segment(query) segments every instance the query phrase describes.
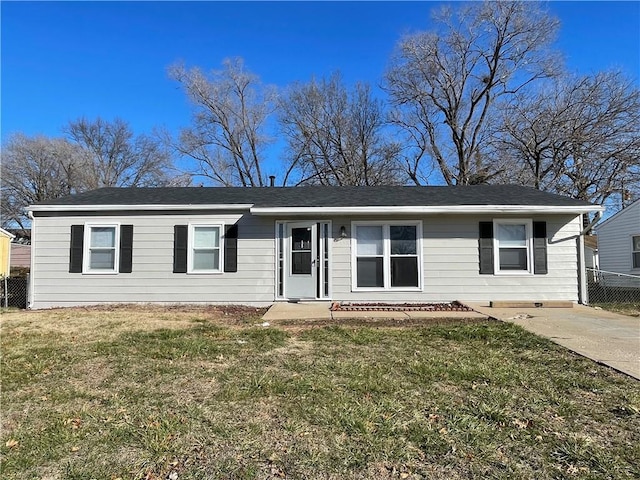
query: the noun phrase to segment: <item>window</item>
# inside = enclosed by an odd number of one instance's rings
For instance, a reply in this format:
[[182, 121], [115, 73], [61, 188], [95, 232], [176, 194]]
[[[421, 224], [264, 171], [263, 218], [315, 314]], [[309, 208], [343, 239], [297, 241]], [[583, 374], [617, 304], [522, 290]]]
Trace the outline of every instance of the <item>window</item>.
[[640, 269], [640, 235], [638, 236], [632, 236], [632, 264], [634, 269]]
[[85, 273], [117, 273], [118, 257], [118, 244], [117, 239], [119, 235], [117, 225], [87, 225], [85, 244], [87, 249], [86, 254]]
[[118, 273], [119, 227], [118, 225], [86, 225], [84, 242], [85, 248], [85, 254], [84, 273]]
[[311, 227], [302, 227], [298, 228], [291, 228], [291, 275], [312, 275], [312, 247], [311, 243], [312, 229]]
[[107, 224], [81, 224], [79, 225], [71, 225], [70, 232], [69, 273], [100, 274], [133, 273], [133, 225]]
[[532, 224], [530, 221], [514, 220], [501, 220], [494, 223], [495, 238], [494, 238], [496, 255], [494, 255], [495, 267], [495, 273], [512, 274], [532, 273]]
[[216, 273], [221, 272], [221, 225], [190, 225], [188, 259], [189, 273]]
[[386, 289], [415, 289], [420, 288], [420, 252], [418, 232], [420, 224], [354, 224], [352, 231], [356, 232], [353, 241], [355, 272], [354, 288]]

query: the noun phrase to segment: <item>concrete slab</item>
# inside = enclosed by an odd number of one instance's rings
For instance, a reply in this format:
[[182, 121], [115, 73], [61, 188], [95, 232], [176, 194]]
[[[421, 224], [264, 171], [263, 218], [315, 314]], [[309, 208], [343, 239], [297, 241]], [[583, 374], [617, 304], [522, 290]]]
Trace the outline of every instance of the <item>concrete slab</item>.
[[476, 311], [503, 321], [508, 321], [521, 326], [527, 330], [550, 339], [560, 345], [597, 362], [602, 363], [640, 380], [640, 318], [622, 315], [581, 305], [575, 305], [571, 308], [492, 308], [487, 304], [466, 304]]
[[301, 302], [297, 303], [279, 302], [272, 305], [262, 318], [265, 321], [287, 320], [306, 319], [331, 319], [330, 302]]

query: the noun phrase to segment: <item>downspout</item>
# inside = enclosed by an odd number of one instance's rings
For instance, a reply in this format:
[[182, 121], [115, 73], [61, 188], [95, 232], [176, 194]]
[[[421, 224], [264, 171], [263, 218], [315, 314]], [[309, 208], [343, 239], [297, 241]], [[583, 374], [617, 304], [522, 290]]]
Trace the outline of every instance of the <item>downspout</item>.
[[578, 262], [579, 284], [579, 303], [586, 305], [589, 301], [588, 297], [588, 293], [586, 273], [586, 266], [584, 248], [584, 237], [602, 217], [602, 212], [598, 211], [595, 217], [580, 233], [577, 238], [578, 245]]
[[35, 237], [35, 218], [32, 211], [28, 209], [28, 216], [31, 220], [31, 236], [30, 259], [30, 269], [28, 279], [27, 305], [27, 309], [32, 309], [34, 294], [33, 295], [34, 288], [34, 283], [33, 279], [34, 277], [35, 255], [35, 246], [36, 246], [34, 241]]

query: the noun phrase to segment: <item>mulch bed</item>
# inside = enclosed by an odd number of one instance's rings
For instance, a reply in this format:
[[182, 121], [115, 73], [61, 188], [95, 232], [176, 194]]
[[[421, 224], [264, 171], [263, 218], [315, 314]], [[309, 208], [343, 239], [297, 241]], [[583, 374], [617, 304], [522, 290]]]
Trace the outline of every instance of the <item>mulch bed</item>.
[[456, 301], [444, 303], [401, 303], [397, 304], [381, 303], [363, 303], [341, 302], [334, 302], [331, 307], [331, 311], [344, 311], [348, 312], [363, 311], [420, 311], [447, 312], [470, 312], [474, 310]]

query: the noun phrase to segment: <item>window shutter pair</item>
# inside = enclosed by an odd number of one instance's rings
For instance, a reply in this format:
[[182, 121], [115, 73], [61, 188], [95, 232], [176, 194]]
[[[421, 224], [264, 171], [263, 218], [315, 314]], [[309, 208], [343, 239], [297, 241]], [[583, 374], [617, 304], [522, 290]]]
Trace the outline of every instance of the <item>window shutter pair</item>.
[[[493, 229], [493, 222], [479, 222], [479, 240], [480, 274], [494, 274], [494, 269]], [[533, 223], [533, 238], [534, 274], [548, 274], [547, 257], [547, 235], [546, 222], [541, 221], [537, 221]]]
[[[70, 254], [69, 273], [82, 273], [83, 259], [84, 225], [71, 225], [71, 231]], [[133, 231], [133, 225], [120, 225], [119, 258], [119, 273], [132, 273], [132, 253]]]
[[[188, 225], [174, 225], [174, 250], [173, 273], [187, 273], [187, 268], [188, 231]], [[238, 229], [237, 225], [226, 225], [224, 237], [224, 272], [237, 272], [237, 249]]]

